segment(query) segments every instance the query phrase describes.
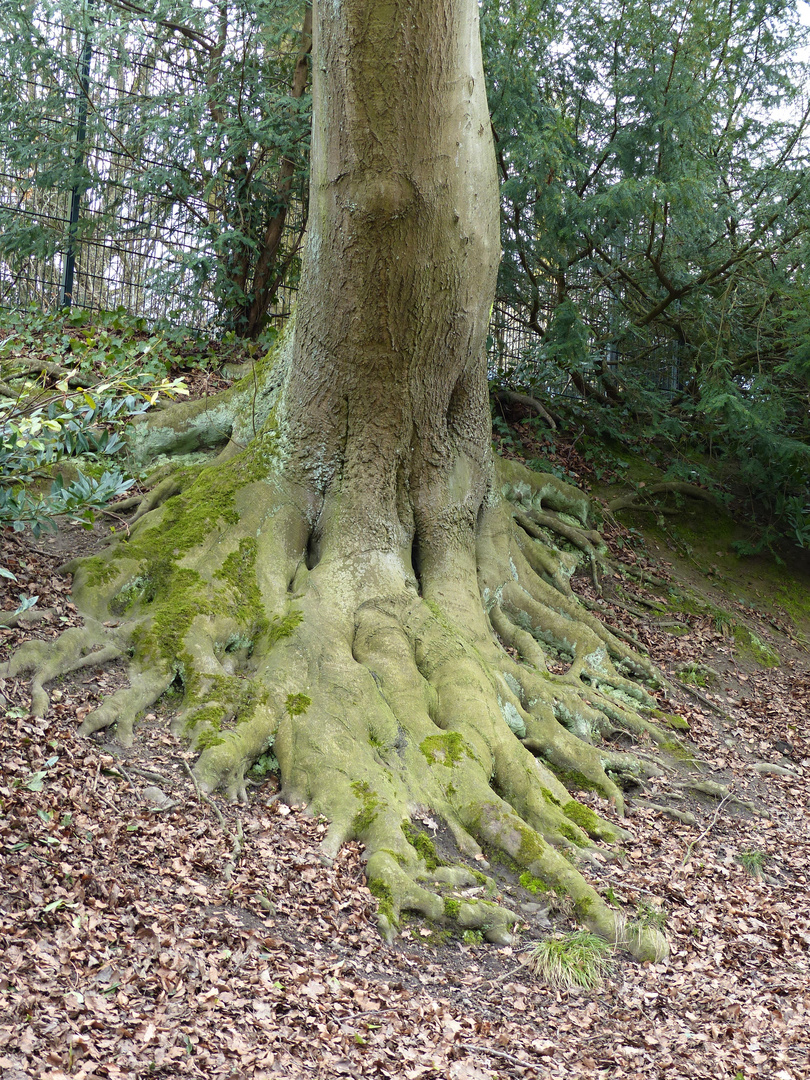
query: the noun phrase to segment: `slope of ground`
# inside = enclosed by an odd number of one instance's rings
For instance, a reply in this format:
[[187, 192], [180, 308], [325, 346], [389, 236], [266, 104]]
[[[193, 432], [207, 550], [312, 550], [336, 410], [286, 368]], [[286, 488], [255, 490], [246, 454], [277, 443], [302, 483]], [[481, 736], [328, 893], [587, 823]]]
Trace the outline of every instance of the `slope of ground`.
[[115, 667], [84, 671], [58, 686], [46, 721], [30, 720], [26, 685], [3, 677], [2, 659], [28, 635], [53, 636], [76, 619], [58, 564], [101, 537], [68, 528], [51, 540], [3, 534], [3, 560], [19, 580], [3, 583], [0, 606], [12, 610], [23, 592], [51, 613], [38, 623], [0, 630], [0, 861], [0, 1078], [258, 1077], [645, 1078], [802, 1080], [810, 1075], [810, 739], [810, 662], [800, 600], [810, 588], [807, 578], [782, 577], [781, 588], [798, 603], [784, 611], [776, 587], [757, 605], [757, 582], [742, 590], [727, 549], [712, 558], [655, 535], [647, 547], [632, 542], [640, 534], [607, 524], [617, 566], [603, 579], [601, 597], [583, 576], [574, 585], [608, 622], [639, 642], [680, 689], [661, 708], [688, 720], [690, 754], [672, 751], [659, 775], [628, 794], [629, 842], [620, 860], [595, 867], [592, 876], [603, 895], [638, 917], [665, 923], [672, 954], [664, 964], [639, 965], [618, 954], [611, 976], [597, 992], [551, 990], [532, 976], [525, 962], [534, 942], [573, 925], [570, 912], [526, 891], [501, 867], [503, 894], [525, 917], [515, 945], [500, 949], [414, 922], [392, 947], [379, 940], [358, 846], [348, 844], [333, 867], [321, 865], [318, 846], [326, 824], [277, 801], [274, 779], [256, 785], [250, 806], [238, 808], [198, 793], [189, 771], [190, 754], [156, 713], [146, 716], [133, 749], [125, 751], [107, 736], [84, 742], [73, 734], [82, 718], [123, 676]]

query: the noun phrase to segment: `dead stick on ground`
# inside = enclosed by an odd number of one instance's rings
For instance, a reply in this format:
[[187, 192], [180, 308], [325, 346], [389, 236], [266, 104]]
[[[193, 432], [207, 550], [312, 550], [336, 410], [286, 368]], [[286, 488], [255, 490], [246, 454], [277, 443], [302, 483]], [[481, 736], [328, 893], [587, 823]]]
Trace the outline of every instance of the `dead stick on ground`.
[[126, 771], [120, 763], [116, 763], [110, 770], [110, 772], [115, 772], [126, 782], [133, 791], [135, 790], [132, 780]]
[[730, 792], [721, 799], [708, 826], [688, 846], [682, 864], [685, 865], [691, 856], [692, 851], [697, 844], [708, 835], [714, 826], [721, 811], [725, 803], [733, 797]]
[[524, 963], [503, 973], [490, 980], [490, 984], [495, 984], [516, 974], [522, 970], [525, 970], [526, 966]]
[[505, 1051], [491, 1047], [487, 1047], [474, 1045], [470, 1045], [465, 1048], [471, 1052], [475, 1053], [488, 1054], [502, 1058], [524, 1068], [537, 1069], [540, 1067], [531, 1062], [516, 1057]]
[[181, 759], [181, 763], [185, 771], [192, 781], [199, 801], [203, 802], [212, 809], [221, 827], [225, 829], [226, 826], [224, 818], [216, 804], [204, 793], [201, 790], [193, 772], [185, 760]]

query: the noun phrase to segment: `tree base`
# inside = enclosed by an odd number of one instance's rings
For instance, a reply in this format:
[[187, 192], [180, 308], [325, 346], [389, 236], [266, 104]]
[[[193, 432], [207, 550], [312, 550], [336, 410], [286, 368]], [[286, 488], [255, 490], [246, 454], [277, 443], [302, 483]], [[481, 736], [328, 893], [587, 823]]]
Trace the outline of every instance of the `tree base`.
[[[506, 942], [517, 916], [494, 900], [495, 886], [482, 871], [491, 855], [505, 856], [543, 887], [572, 898], [577, 916], [588, 928], [643, 959], [661, 959], [667, 942], [653, 928], [630, 930], [580, 873], [597, 846], [622, 841], [624, 830], [575, 801], [569, 790], [593, 789], [623, 814], [622, 780], [656, 772], [645, 759], [611, 749], [607, 741], [618, 731], [663, 742], [672, 738], [652, 722], [653, 699], [647, 688], [661, 684], [654, 667], [579, 605], [569, 586], [570, 574], [584, 558], [595, 572], [601, 544], [587, 496], [556, 479], [501, 460], [491, 498], [479, 513], [473, 551], [458, 544], [418, 571], [390, 554], [315, 548], [306, 497], [271, 468], [277, 447], [266, 430], [237, 453], [233, 441], [215, 464], [182, 470], [167, 481], [124, 540], [75, 566], [74, 601], [85, 616], [85, 627], [68, 631], [55, 643], [29, 642], [12, 659], [11, 672], [33, 671], [32, 712], [45, 715], [48, 681], [81, 667], [128, 656], [130, 683], [87, 717], [78, 732], [86, 736], [110, 726], [125, 744], [133, 738], [135, 722], [174, 683], [183, 693], [173, 724], [201, 752], [194, 771], [202, 788], [246, 800], [248, 772], [257, 760], [277, 759], [284, 797], [330, 819], [323, 856], [332, 858], [347, 838], [365, 844], [369, 885], [378, 900], [380, 932], [392, 937], [405, 911], [416, 911], [436, 923], [480, 930], [491, 942]], [[440, 865], [418, 821], [427, 817], [447, 825], [461, 858], [455, 865]], [[564, 675], [549, 672], [546, 654], [568, 664]]]

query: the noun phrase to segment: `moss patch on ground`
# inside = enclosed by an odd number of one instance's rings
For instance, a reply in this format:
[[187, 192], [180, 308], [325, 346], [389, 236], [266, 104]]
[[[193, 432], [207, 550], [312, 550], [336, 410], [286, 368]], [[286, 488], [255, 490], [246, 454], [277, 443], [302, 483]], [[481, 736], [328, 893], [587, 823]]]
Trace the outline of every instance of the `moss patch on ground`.
[[745, 626], [736, 624], [733, 631], [736, 647], [742, 656], [748, 656], [755, 664], [762, 668], [770, 668], [779, 666], [780, 662], [778, 654], [765, 642]]
[[[680, 503], [675, 514], [659, 517], [647, 512], [620, 509], [616, 516], [643, 538], [652, 553], [676, 564], [679, 576], [685, 581], [693, 580], [702, 594], [711, 593], [703, 602], [725, 613], [729, 623], [739, 621], [739, 616], [729, 614], [740, 601], [755, 612], [787, 616], [800, 642], [810, 643], [810, 569], [805, 552], [781, 550], [779, 561], [767, 551], [756, 555], [739, 555], [735, 547], [751, 539], [748, 522], [738, 523], [723, 508], [686, 497]], [[666, 472], [645, 459], [622, 448], [620, 456], [627, 464], [626, 480], [629, 488], [642, 482], [648, 485], [666, 480]], [[594, 493], [609, 499], [617, 494], [617, 488], [594, 484]], [[696, 460], [696, 466], [704, 463], [709, 471], [717, 472], [717, 462]], [[668, 603], [669, 610], [678, 610]]]

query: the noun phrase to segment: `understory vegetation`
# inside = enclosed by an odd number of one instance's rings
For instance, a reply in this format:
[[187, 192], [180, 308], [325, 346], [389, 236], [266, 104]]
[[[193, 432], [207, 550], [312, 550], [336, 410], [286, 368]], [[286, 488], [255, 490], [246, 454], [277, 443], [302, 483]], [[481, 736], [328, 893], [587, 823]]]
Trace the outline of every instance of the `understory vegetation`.
[[[350, 777], [342, 796], [308, 783], [297, 794], [333, 820], [326, 850], [333, 853], [346, 837], [360, 837], [370, 849], [369, 874], [383, 932], [392, 933], [414, 909], [436, 927], [458, 926], [462, 934], [506, 941], [515, 917], [492, 901], [499, 888], [487, 867], [504, 865], [530, 896], [572, 897], [577, 918], [606, 938], [652, 959], [665, 954], [665, 921], [654, 908], [614, 918], [610, 896], [603, 898], [586, 882], [594, 851], [604, 858], [624, 836], [619, 820], [626, 790], [689, 767], [692, 755], [682, 737], [685, 724], [666, 702], [671, 691], [632, 638], [619, 628], [607, 629], [570, 587], [573, 574], [599, 589], [611, 560], [591, 498], [572, 485], [587, 474], [595, 487], [622, 480], [642, 500], [646, 481], [631, 479], [653, 463], [593, 434], [569, 440], [569, 467], [544, 426], [527, 410], [513, 426], [496, 417], [500, 485], [511, 513], [491, 533], [495, 549], [481, 548], [483, 592], [496, 641], [470, 643], [448, 601], [413, 598], [396, 615], [407, 651], [380, 652], [390, 614], [368, 625], [366, 646], [355, 636], [354, 653], [368, 673], [368, 690], [353, 689], [366, 702], [362, 728], [347, 745], [313, 729], [316, 758]], [[238, 493], [252, 489], [266, 450], [241, 453], [212, 470], [201, 447], [166, 478], [165, 465], [112, 520], [121, 542], [72, 568], [85, 626], [65, 633], [55, 651], [32, 642], [17, 654], [10, 671], [34, 670], [33, 711], [44, 715], [49, 707], [48, 683], [65, 673], [119, 657], [131, 657], [129, 684], [100, 704], [82, 725], [85, 733], [111, 728], [126, 742], [138, 718], [165, 694], [174, 711], [173, 725], [200, 753], [195, 775], [204, 789], [222, 786], [235, 797], [289, 767], [294, 725], [307, 722], [319, 694], [312, 672], [284, 677], [277, 657], [301, 647], [302, 633], [324, 633], [312, 612], [303, 566], [281, 607], [270, 605], [258, 587], [256, 522]], [[97, 383], [111, 356], [152, 347], [159, 355], [152, 378], [177, 390], [178, 359], [170, 346], [118, 318], [81, 372], [89, 385]], [[433, 697], [428, 723], [415, 725], [396, 703], [397, 678], [410, 648]], [[662, 488], [653, 512], [665, 525], [670, 512], [681, 518], [697, 487], [694, 477], [685, 490]], [[422, 776], [417, 817], [405, 811], [395, 773], [398, 759]], [[166, 447], [182, 428], [166, 428], [171, 409], [160, 410], [133, 439], [136, 447], [149, 429]], [[491, 698], [495, 714], [469, 728], [460, 721], [459, 694], [468, 710]], [[441, 854], [419, 819], [451, 828]], [[205, 538], [211, 529], [228, 542], [212, 567]], [[682, 682], [703, 688], [713, 674], [698, 667], [682, 671]], [[576, 799], [579, 791], [605, 798], [607, 817]], [[233, 399], [253, 400], [252, 378], [226, 392]], [[42, 371], [37, 392], [45, 393], [67, 373]], [[660, 610], [678, 611], [698, 601], [671, 597]], [[714, 624], [735, 629], [733, 618], [714, 608]], [[493, 747], [494, 778], [479, 770]], [[744, 852], [739, 862], [759, 873], [756, 858]], [[94, 342], [99, 332], [84, 323], [84, 342]], [[508, 546], [490, 569], [486, 563], [505, 541]], [[205, 561], [188, 559], [202, 541]], [[100, 625], [110, 617], [120, 626], [112, 632]], [[201, 375], [187, 355], [189, 378]], [[435, 651], [420, 654], [420, 638]], [[647, 503], [631, 501], [625, 515]], [[20, 599], [33, 616], [31, 596]], [[367, 760], [359, 770], [348, 761]]]
[[89, 526], [112, 499], [119, 499], [135, 482], [123, 457], [128, 424], [163, 398], [175, 398], [189, 393], [181, 378], [170, 376], [177, 359], [176, 347], [163, 333], [147, 331], [145, 320], [132, 319], [119, 312], [93, 318], [85, 311], [50, 315], [32, 310], [27, 312], [0, 312], [0, 523], [19, 531], [29, 527], [36, 538], [44, 530], [56, 530], [57, 520], [78, 521]]
[[511, 4], [488, 0], [482, 19], [486, 70], [501, 181], [503, 258], [497, 289], [503, 313], [492, 329], [500, 388], [531, 395], [550, 425], [581, 428], [581, 445], [614, 443], [618, 462], [637, 452], [663, 466], [666, 482], [695, 482], [734, 494], [737, 515], [752, 520], [744, 551], [810, 546], [810, 410], [810, 314], [808, 182], [807, 23], [795, 4], [736, 1], [724, 7], [583, 0], [551, 12], [543, 3]]

